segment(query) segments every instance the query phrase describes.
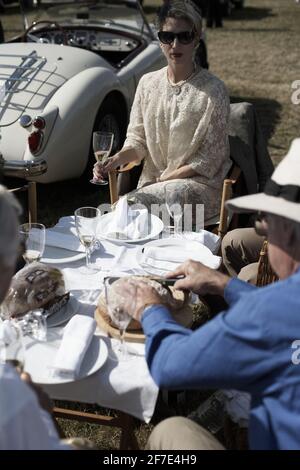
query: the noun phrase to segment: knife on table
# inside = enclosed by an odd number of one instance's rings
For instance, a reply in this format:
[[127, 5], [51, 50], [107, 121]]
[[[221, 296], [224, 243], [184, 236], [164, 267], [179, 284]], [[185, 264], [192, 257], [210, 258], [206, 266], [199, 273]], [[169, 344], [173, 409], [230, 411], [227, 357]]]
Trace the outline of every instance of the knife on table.
[[[175, 283], [177, 281], [183, 277], [175, 278], [169, 278], [169, 279], [158, 277], [152, 276], [154, 277], [147, 277], [148, 279], [153, 280], [159, 283], [163, 286], [173, 286]], [[117, 277], [109, 276], [104, 278], [104, 282], [108, 282], [110, 284], [109, 285], [121, 278], [119, 277]], [[142, 275], [139, 277], [144, 278], [147, 276]], [[136, 275], [134, 276], [137, 278], [140, 276]]]

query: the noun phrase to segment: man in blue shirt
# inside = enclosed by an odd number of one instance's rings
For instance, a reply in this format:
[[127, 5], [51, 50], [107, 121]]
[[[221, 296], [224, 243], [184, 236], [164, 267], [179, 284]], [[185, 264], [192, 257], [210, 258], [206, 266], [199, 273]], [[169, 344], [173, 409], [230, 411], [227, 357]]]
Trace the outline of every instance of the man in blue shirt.
[[[133, 317], [141, 321], [146, 337], [146, 358], [151, 373], [158, 386], [168, 389], [231, 388], [251, 393], [251, 406], [249, 430], [250, 449], [300, 449], [300, 139], [295, 139], [288, 154], [277, 167], [263, 193], [229, 200], [229, 207], [238, 211], [260, 211], [263, 225], [268, 242], [268, 254], [270, 263], [280, 280], [276, 283], [262, 288], [257, 288], [213, 270], [193, 261], [188, 261], [179, 267], [171, 276], [184, 276], [175, 283], [176, 288], [192, 290], [200, 295], [207, 294], [223, 295], [229, 306], [228, 310], [221, 313], [196, 331], [185, 329], [176, 323], [154, 289], [142, 282], [138, 283], [136, 308]], [[157, 425], [149, 441], [149, 449], [185, 449], [222, 448], [221, 444], [206, 431], [186, 418], [171, 418]], [[132, 287], [128, 284], [128, 294]]]

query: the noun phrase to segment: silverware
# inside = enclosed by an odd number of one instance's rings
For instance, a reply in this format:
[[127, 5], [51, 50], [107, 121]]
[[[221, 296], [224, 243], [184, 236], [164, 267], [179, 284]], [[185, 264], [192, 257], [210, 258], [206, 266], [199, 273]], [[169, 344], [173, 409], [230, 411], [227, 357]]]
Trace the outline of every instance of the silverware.
[[[165, 279], [167, 278], [158, 277], [152, 276], [154, 277], [147, 276], [148, 279], [153, 280], [159, 283], [164, 286], [172, 286], [181, 278], [173, 278]], [[107, 283], [111, 284], [121, 278], [119, 277], [107, 276], [109, 277], [104, 278], [104, 282], [109, 282]], [[139, 275], [141, 276], [136, 275], [136, 277], [142, 277], [140, 278], [146, 277], [143, 275]]]

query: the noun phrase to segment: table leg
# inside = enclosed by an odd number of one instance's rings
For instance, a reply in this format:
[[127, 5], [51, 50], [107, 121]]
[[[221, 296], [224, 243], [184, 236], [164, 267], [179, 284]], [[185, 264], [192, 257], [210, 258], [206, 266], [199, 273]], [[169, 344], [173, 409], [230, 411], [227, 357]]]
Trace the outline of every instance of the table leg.
[[118, 411], [118, 417], [112, 417], [103, 415], [99, 415], [92, 413], [83, 412], [75, 410], [61, 408], [55, 407], [53, 413], [56, 418], [61, 418], [92, 423], [100, 425], [117, 427], [121, 429], [121, 434], [119, 450], [138, 450], [139, 448], [137, 440], [134, 433], [134, 418], [126, 413]]
[[139, 450], [139, 446], [134, 432], [134, 418], [131, 416], [125, 413], [121, 412], [119, 412], [119, 416], [121, 425], [122, 432], [121, 433], [120, 446], [120, 450]]

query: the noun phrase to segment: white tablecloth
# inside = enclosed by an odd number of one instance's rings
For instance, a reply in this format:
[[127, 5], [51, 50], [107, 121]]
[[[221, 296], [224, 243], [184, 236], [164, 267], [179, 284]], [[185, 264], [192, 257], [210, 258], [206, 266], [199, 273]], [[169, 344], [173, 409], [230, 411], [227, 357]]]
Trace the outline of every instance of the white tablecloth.
[[[149, 373], [144, 355], [144, 344], [128, 343], [128, 347], [132, 350], [134, 348], [137, 353], [130, 361], [117, 362], [110, 359], [93, 375], [71, 383], [50, 385], [44, 386], [45, 390], [49, 393], [52, 398], [88, 403], [92, 403], [126, 412], [148, 423], [153, 414], [158, 394], [158, 390]], [[92, 254], [92, 260], [100, 270], [91, 273], [91, 274], [81, 272], [85, 264], [85, 259], [67, 264], [57, 264], [64, 274], [66, 287], [80, 302], [80, 309], [77, 313], [93, 316], [97, 304], [97, 300], [103, 288], [103, 280], [107, 275], [116, 276], [128, 274], [144, 274], [145, 272], [140, 266], [137, 258], [141, 249], [140, 245], [120, 245], [107, 241], [101, 240], [101, 247]], [[54, 229], [65, 233], [74, 233], [74, 217], [63, 217]], [[102, 331], [98, 329], [96, 333], [102, 336], [110, 350], [116, 340], [112, 340]]]

